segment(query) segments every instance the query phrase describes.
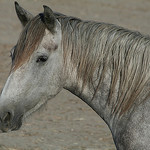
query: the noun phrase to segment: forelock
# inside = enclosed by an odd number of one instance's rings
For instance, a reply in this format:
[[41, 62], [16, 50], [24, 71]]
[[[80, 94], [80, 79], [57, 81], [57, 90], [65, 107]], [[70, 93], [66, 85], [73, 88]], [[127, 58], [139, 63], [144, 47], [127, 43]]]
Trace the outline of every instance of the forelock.
[[44, 23], [43, 22], [42, 15], [39, 14], [28, 22], [28, 23], [24, 28], [20, 35], [19, 39], [15, 47], [15, 49], [12, 58], [13, 58], [12, 63], [12, 70], [15, 70], [22, 65], [29, 59], [32, 54], [37, 48], [41, 42], [45, 33], [45, 28], [46, 28]]

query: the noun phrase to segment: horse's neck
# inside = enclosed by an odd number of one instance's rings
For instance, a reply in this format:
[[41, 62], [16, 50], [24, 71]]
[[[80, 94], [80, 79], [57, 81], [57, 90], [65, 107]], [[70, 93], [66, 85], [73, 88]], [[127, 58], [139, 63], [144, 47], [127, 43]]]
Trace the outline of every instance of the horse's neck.
[[[84, 68], [77, 69], [79, 64], [78, 65], [74, 64], [74, 60], [78, 61], [78, 59], [82, 59], [85, 55], [81, 55], [85, 52], [87, 54], [86, 52], [87, 48], [86, 44], [90, 44], [88, 43], [84, 43], [81, 41], [86, 41], [86, 36], [82, 36], [77, 34], [83, 34], [82, 32], [78, 32], [70, 35], [70, 32], [64, 31], [63, 36], [63, 45], [64, 53], [65, 65], [64, 69], [66, 81], [64, 88], [68, 90], [72, 93], [80, 98], [86, 103], [102, 118], [103, 118], [106, 123], [111, 127], [112, 122], [111, 105], [108, 105], [108, 97], [110, 90], [111, 77], [111, 73], [110, 73], [107, 68], [107, 73], [101, 72], [103, 70], [103, 66], [97, 66], [98, 68], [92, 70], [91, 68], [90, 72], [94, 70], [94, 73], [92, 77], [92, 83], [86, 83], [84, 86], [84, 79], [82, 79], [82, 76], [78, 77], [81, 72], [82, 71], [80, 70], [85, 71], [86, 66], [82, 67]], [[80, 53], [80, 58], [76, 57], [79, 55], [76, 52]], [[85, 79], [88, 80], [86, 75], [85, 74], [83, 78], [87, 78]], [[78, 38], [74, 37], [77, 35], [81, 38]], [[101, 77], [103, 82], [99, 82]], [[77, 43], [82, 43], [81, 45]], [[97, 51], [92, 51], [93, 53]], [[100, 83], [100, 86], [97, 85]], [[93, 43], [90, 45], [94, 45]], [[89, 53], [91, 52], [89, 49]], [[78, 29], [79, 28], [75, 29], [78, 30]], [[91, 41], [95, 42], [92, 40], [91, 40]], [[84, 48], [86, 49], [81, 49]], [[94, 56], [96, 55], [91, 55]], [[74, 57], [76, 58], [71, 58]], [[91, 66], [94, 67], [96, 66]], [[80, 52], [79, 51], [80, 48]]]
[[[67, 67], [67, 71], [65, 71], [66, 83], [64, 87], [64, 88], [68, 90], [72, 93], [80, 98], [86, 103], [107, 123], [113, 134], [114, 139], [116, 144], [119, 150], [120, 149], [126, 149], [126, 145], [130, 142], [132, 138], [137, 137], [136, 135], [129, 130], [133, 129], [136, 125], [136, 133], [140, 127], [141, 129], [144, 123], [147, 126], [144, 131], [145, 135], [147, 132], [146, 128], [148, 127], [148, 131], [149, 131], [150, 117], [146, 116], [146, 114], [148, 114], [150, 106], [150, 98], [147, 102], [147, 104], [140, 104], [140, 106], [136, 107], [135, 107], [138, 103], [138, 101], [134, 103], [133, 107], [118, 117], [118, 116], [120, 109], [120, 105], [121, 105], [123, 101], [118, 102], [118, 98], [117, 97], [118, 93], [122, 94], [121, 92], [124, 92], [123, 96], [126, 95], [126, 88], [131, 89], [127, 86], [129, 83], [127, 80], [125, 86], [120, 88], [124, 88], [124, 91], [119, 92], [121, 91], [119, 90], [120, 78], [120, 74], [116, 76], [119, 72], [115, 72], [109, 71], [109, 67], [101, 73], [101, 69], [97, 68], [99, 74], [95, 73], [92, 80], [95, 83], [90, 83], [83, 86], [82, 75], [79, 79], [77, 73], [77, 68], [74, 67], [78, 67], [80, 66], [75, 66], [70, 58], [70, 56], [74, 58], [73, 61], [79, 58], [77, 57], [76, 58], [76, 59], [73, 57], [71, 51], [70, 53], [66, 53], [67, 57], [64, 57], [68, 60], [64, 60], [68, 63], [65, 67], [65, 70]], [[70, 46], [70, 49], [68, 48], [69, 51], [73, 47], [68, 44], [75, 41], [72, 38], [68, 43], [66, 42], [65, 44]], [[146, 95], [149, 90], [149, 86], [148, 84], [146, 91], [146, 94], [143, 93], [142, 92], [141, 99], [142, 95]], [[140, 120], [141, 119], [142, 121], [142, 126], [140, 126], [136, 120]], [[98, 91], [97, 89], [95, 93], [95, 87], [100, 83], [100, 86], [98, 86]], [[80, 41], [78, 42], [78, 38], [77, 37], [76, 42], [76, 43], [81, 43], [83, 44], [84, 43]], [[98, 75], [101, 79], [102, 76], [102, 82], [99, 82], [101, 80], [97, 79]], [[114, 85], [110, 82], [113, 78], [115, 84]], [[147, 121], [143, 121], [143, 117], [143, 116], [139, 115], [140, 114], [144, 115], [144, 118]], [[134, 80], [136, 81], [133, 85], [137, 85], [139, 84], [135, 84], [138, 80]], [[132, 96], [131, 91], [128, 96]], [[78, 56], [78, 53], [74, 53], [76, 54], [75, 56]], [[80, 70], [85, 71], [81, 67]], [[108, 99], [111, 99], [110, 103], [109, 103]], [[74, 43], [73, 46], [74, 46], [78, 45]], [[79, 48], [74, 48], [75, 51]], [[85, 54], [82, 58], [87, 56]], [[126, 136], [128, 140], [129, 139], [130, 140], [126, 141]], [[124, 79], [128, 79], [128, 75], [127, 77]], [[125, 148], [122, 148], [122, 146], [125, 146]], [[69, 31], [65, 34], [70, 33]], [[83, 48], [87, 46], [82, 46]], [[136, 76], [137, 78], [138, 79], [140, 78]], [[82, 51], [83, 55], [84, 51]], [[133, 64], [133, 68], [134, 70], [134, 66]], [[120, 146], [121, 144], [121, 148], [119, 148]], [[92, 51], [93, 53], [93, 48]], [[95, 79], [96, 76], [96, 81]]]
[[[111, 131], [113, 136], [114, 141], [118, 149], [119, 150], [123, 149], [121, 145], [125, 146], [124, 150], [125, 148], [126, 150], [126, 140], [125, 138], [124, 140], [124, 136], [128, 138], [127, 139], [129, 139], [135, 136], [137, 138], [134, 134], [132, 129], [136, 127], [136, 132], [139, 132], [138, 129], [143, 127], [145, 124], [149, 127], [150, 121], [150, 117], [148, 115], [147, 117], [149, 111], [150, 105], [149, 101], [147, 101], [147, 104], [142, 105], [136, 110], [132, 112], [134, 113], [127, 113], [120, 118], [119, 118], [112, 113], [111, 108], [114, 106], [110, 105], [112, 104], [108, 105], [108, 98], [110, 87], [109, 82], [110, 78], [108, 74], [108, 76], [104, 81], [104, 82], [93, 99], [94, 89], [93, 90], [92, 86], [86, 86], [82, 91], [82, 87], [80, 84], [82, 84], [81, 80], [80, 83], [79, 85], [78, 81], [74, 78], [74, 74], [72, 77], [70, 73], [70, 77], [67, 78], [67, 85], [66, 83], [65, 89], [69, 90], [72, 93], [80, 98], [92, 108], [107, 124]], [[136, 122], [141, 119], [143, 114], [144, 118], [147, 118], [145, 122], [144, 119], [142, 125], [141, 125]], [[149, 132], [149, 128], [148, 128], [148, 132], [146, 129], [144, 129], [145, 133]], [[127, 142], [130, 142], [130, 139], [129, 141], [127, 140]], [[120, 145], [121, 147], [121, 148], [119, 147]], [[130, 132], [127, 131], [129, 130]]]
[[[111, 108], [110, 110], [111, 106], [112, 105], [108, 105], [107, 101], [108, 99], [110, 84], [110, 78], [109, 74], [108, 77], [106, 74], [106, 77], [95, 95], [94, 96], [95, 90], [94, 85], [89, 85], [91, 84], [86, 85], [83, 89], [82, 85], [82, 81], [77, 81], [76, 74], [75, 72], [70, 72], [67, 78], [66, 85], [64, 88], [71, 92], [71, 93], [75, 95], [81, 99], [86, 103], [107, 123], [110, 128], [111, 128], [112, 124], [113, 116], [112, 118]], [[97, 85], [98, 83], [98, 81], [93, 84]]]

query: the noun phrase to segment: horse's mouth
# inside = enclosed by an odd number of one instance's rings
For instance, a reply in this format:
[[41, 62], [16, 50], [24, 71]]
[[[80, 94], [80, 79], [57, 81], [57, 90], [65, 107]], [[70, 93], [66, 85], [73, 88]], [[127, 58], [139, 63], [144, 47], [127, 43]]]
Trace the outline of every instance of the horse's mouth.
[[16, 119], [13, 120], [9, 122], [3, 123], [1, 121], [0, 128], [1, 132], [7, 132], [12, 131], [19, 130], [22, 125], [22, 121], [23, 115], [22, 115]]
[[19, 130], [22, 125], [22, 123], [18, 124], [13, 126], [14, 127], [5, 126], [1, 127], [1, 131], [3, 132], [7, 132], [12, 131]]

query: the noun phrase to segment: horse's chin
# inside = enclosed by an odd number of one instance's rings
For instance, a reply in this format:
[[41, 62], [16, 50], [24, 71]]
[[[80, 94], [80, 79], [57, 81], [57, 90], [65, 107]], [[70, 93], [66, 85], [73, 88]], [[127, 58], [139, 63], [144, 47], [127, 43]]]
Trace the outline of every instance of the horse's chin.
[[34, 107], [29, 110], [24, 114], [23, 119], [24, 120], [29, 116], [38, 110], [43, 106], [46, 104], [47, 100], [48, 99], [44, 99], [40, 101], [34, 106]]
[[15, 131], [20, 129], [22, 125], [22, 119], [19, 123], [18, 122], [16, 126], [15, 124], [15, 126], [11, 128], [11, 131]]

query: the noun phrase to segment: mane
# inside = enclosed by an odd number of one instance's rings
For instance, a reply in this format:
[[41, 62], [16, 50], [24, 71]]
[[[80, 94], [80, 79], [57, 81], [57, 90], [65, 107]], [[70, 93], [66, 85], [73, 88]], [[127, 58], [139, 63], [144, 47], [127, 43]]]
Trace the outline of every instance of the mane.
[[[100, 88], [102, 88], [105, 77], [109, 72], [111, 75], [110, 88], [107, 100], [108, 105], [112, 105], [112, 112], [117, 114], [122, 115], [134, 105], [135, 101], [139, 100], [139, 104], [141, 102], [150, 96], [150, 93], [148, 85], [150, 81], [149, 75], [150, 75], [150, 36], [145, 36], [138, 32], [128, 30], [118, 26], [111, 24], [92, 22], [94, 21], [83, 21], [77, 18], [72, 17], [68, 17], [62, 14], [56, 13], [57, 19], [61, 22], [62, 28], [63, 40], [64, 60], [67, 61], [70, 55], [70, 62], [65, 62], [65, 64], [72, 64], [69, 66], [72, 70], [76, 69], [77, 75], [77, 81], [82, 81], [82, 90], [87, 84], [95, 86], [95, 80], [99, 82], [96, 84], [93, 100], [97, 93]], [[94, 78], [96, 72], [96, 80]], [[148, 89], [145, 90], [146, 85]], [[144, 95], [142, 94], [144, 91]]]

